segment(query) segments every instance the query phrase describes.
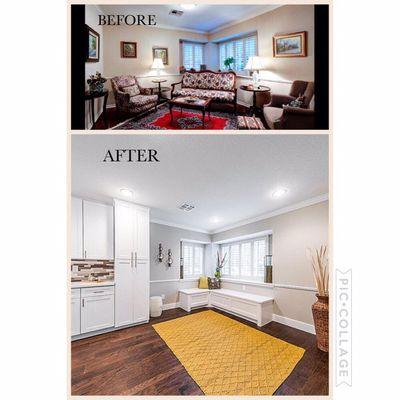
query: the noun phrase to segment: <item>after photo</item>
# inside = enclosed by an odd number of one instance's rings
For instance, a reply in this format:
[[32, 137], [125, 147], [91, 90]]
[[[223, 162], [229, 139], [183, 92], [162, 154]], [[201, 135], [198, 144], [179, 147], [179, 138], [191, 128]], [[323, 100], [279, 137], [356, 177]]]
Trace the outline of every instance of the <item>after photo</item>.
[[71, 395], [92, 396], [170, 395], [327, 396], [329, 392], [329, 136], [324, 135], [98, 135], [71, 134], [71, 196], [70, 200], [71, 256], [69, 268], [70, 314], [69, 318]]

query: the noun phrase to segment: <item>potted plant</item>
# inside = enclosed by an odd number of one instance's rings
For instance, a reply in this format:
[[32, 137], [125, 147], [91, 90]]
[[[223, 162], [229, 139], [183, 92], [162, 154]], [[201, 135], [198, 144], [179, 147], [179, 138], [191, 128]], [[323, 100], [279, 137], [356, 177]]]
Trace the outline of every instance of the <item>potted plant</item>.
[[316, 293], [317, 301], [312, 306], [312, 310], [316, 333], [317, 343], [317, 347], [324, 352], [329, 352], [329, 272], [327, 250], [327, 246], [321, 246], [319, 249], [309, 250], [309, 256], [313, 269], [314, 276], [317, 289], [317, 295]]
[[99, 93], [103, 92], [104, 88], [104, 83], [108, 80], [100, 75], [102, 74], [98, 72], [97, 71], [95, 75], [90, 75], [88, 79], [87, 78], [87, 82], [89, 86], [89, 91], [92, 93], [99, 92]]
[[229, 57], [225, 59], [224, 63], [225, 67], [227, 67], [228, 70], [232, 70], [231, 65], [234, 64], [235, 60], [233, 57]]
[[217, 264], [216, 271], [214, 274], [215, 278], [220, 279], [221, 277], [221, 270], [223, 267], [226, 261], [226, 254], [227, 256], [226, 252], [221, 260], [221, 257], [219, 251], [217, 251]]

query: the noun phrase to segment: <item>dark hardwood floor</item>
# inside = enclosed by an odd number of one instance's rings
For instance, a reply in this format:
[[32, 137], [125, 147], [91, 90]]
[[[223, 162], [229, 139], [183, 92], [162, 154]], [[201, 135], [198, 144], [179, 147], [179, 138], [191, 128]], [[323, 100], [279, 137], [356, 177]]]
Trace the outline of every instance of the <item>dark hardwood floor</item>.
[[[151, 319], [150, 323], [72, 342], [71, 355], [72, 355], [71, 390], [71, 395], [203, 395], [202, 391], [153, 328], [152, 324], [189, 314], [180, 308], [164, 311], [161, 317]], [[277, 390], [273, 395], [328, 395], [328, 354], [317, 350], [315, 336], [299, 330], [274, 322], [259, 329], [255, 324], [214, 309], [215, 311], [288, 342], [304, 348], [306, 352], [291, 374]], [[192, 311], [192, 313], [203, 311], [205, 308]]]

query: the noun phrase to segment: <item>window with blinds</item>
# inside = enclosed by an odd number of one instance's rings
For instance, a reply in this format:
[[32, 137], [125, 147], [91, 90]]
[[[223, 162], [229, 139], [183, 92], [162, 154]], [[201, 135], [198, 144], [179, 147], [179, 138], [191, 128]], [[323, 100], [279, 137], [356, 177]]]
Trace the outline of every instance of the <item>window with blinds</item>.
[[182, 42], [182, 65], [189, 71], [192, 67], [196, 70], [200, 70], [200, 64], [204, 64], [203, 59], [204, 58], [203, 51], [204, 45], [202, 44], [190, 42]]
[[262, 237], [245, 241], [228, 243], [220, 245], [220, 251], [223, 257], [226, 253], [226, 261], [224, 266], [221, 271], [223, 277], [228, 277], [238, 279], [263, 281], [265, 271], [266, 255], [270, 254], [270, 249], [268, 249], [268, 244], [269, 242], [267, 237]]
[[241, 72], [245, 70], [244, 69], [249, 58], [249, 57], [258, 55], [257, 46], [257, 35], [249, 36], [220, 43], [219, 46], [219, 62], [221, 70], [225, 70], [228, 68], [224, 65], [224, 61], [228, 58], [232, 56], [235, 60], [231, 68], [237, 72]]
[[182, 249], [183, 271], [183, 278], [192, 277], [197, 277], [204, 274], [204, 245], [195, 243], [182, 242]]

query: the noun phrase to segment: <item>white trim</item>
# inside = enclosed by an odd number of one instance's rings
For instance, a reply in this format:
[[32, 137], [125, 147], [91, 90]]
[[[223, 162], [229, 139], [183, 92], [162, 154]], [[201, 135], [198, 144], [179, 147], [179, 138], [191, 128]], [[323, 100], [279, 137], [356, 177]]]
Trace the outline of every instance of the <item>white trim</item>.
[[154, 223], [162, 225], [174, 227], [178, 228], [195, 232], [206, 233], [204, 234], [208, 234], [211, 232], [201, 229], [194, 228], [192, 227], [188, 227], [188, 226], [170, 222], [162, 220], [155, 218], [151, 218], [149, 222]]
[[205, 241], [190, 239], [181, 238], [180, 240], [181, 242], [194, 243], [208, 245], [206, 244], [211, 244], [211, 241]]
[[274, 287], [281, 288], [291, 289], [300, 290], [306, 291], [317, 292], [317, 289], [314, 287], [310, 287], [294, 285], [284, 284], [274, 284]]
[[162, 306], [162, 310], [168, 310], [178, 308], [180, 307], [180, 303], [178, 302], [174, 303], [170, 303], [164, 304]]
[[[293, 82], [294, 81], [284, 80], [278, 80], [261, 78], [260, 76], [259, 81], [262, 82], [268, 82], [277, 83], [288, 84], [292, 84]], [[239, 78], [242, 79], [252, 80], [254, 79], [250, 76], [244, 75], [236, 75], [238, 79]]]
[[295, 328], [315, 335], [315, 329], [314, 325], [310, 324], [300, 321], [285, 317], [281, 316], [282, 315], [273, 314], [273, 321]]
[[160, 283], [177, 282], [186, 282], [197, 281], [200, 279], [198, 278], [186, 278], [182, 279], [176, 278], [178, 279], [174, 279], [156, 280], [151, 280], [150, 283]]
[[247, 240], [250, 239], [256, 239], [256, 238], [268, 236], [268, 235], [273, 234], [273, 230], [263, 230], [265, 231], [260, 231], [255, 233], [244, 235], [215, 242], [211, 242], [214, 244], [221, 244], [234, 242]]
[[246, 225], [276, 216], [287, 213], [316, 204], [329, 200], [329, 194], [325, 192], [325, 194], [311, 198], [295, 204], [279, 209], [269, 213], [245, 220], [243, 220], [235, 224], [229, 225], [225, 227], [209, 232], [211, 234], [215, 234], [223, 232]]
[[236, 284], [254, 286], [259, 286], [273, 289], [274, 288], [274, 284], [257, 281], [251, 281], [236, 279], [232, 278], [222, 277], [221, 280], [223, 282], [233, 283]]
[[[271, 8], [269, 10], [257, 11], [247, 15], [247, 16], [243, 18], [230, 23], [226, 24], [207, 32], [209, 34], [213, 34], [221, 31], [230, 27], [241, 23], [248, 20], [267, 13], [272, 11], [280, 7], [282, 7], [282, 4], [278, 5], [270, 5]], [[213, 39], [216, 40], [224, 40], [222, 39]]]

